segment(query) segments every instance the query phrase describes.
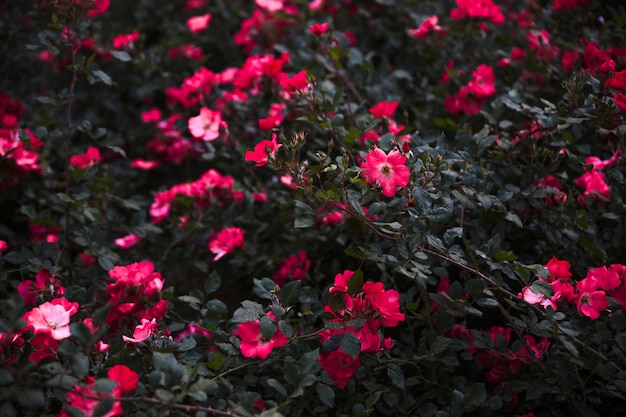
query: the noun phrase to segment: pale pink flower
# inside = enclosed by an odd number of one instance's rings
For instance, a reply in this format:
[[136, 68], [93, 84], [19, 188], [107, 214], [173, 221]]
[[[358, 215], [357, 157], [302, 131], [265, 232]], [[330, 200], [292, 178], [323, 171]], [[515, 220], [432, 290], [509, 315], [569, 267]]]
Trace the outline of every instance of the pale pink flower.
[[186, 24], [190, 31], [195, 33], [200, 32], [206, 29], [210, 22], [212, 16], [209, 13], [204, 15], [196, 16], [192, 17], [187, 20]]
[[123, 249], [125, 249], [129, 248], [133, 246], [137, 243], [141, 241], [141, 237], [138, 236], [131, 233], [123, 237], [116, 239], [115, 242], [116, 245]]
[[270, 12], [276, 12], [282, 10], [284, 6], [284, 0], [256, 0], [255, 2], [257, 6], [266, 10]]
[[222, 123], [222, 117], [220, 112], [211, 110], [206, 107], [202, 107], [198, 116], [193, 117], [188, 120], [188, 127], [191, 133], [195, 137], [207, 141], [215, 140], [219, 135], [219, 130]]
[[76, 313], [78, 307], [76, 303], [70, 303], [63, 299], [56, 299], [51, 302], [46, 302], [26, 313], [23, 318], [27, 323], [28, 329], [32, 329], [35, 334], [40, 333], [49, 333], [52, 338], [56, 340], [62, 340], [71, 336], [69, 324], [71, 316]]
[[139, 343], [144, 341], [149, 338], [152, 333], [158, 326], [155, 318], [151, 319], [153, 320], [142, 319], [140, 324], [135, 327], [132, 338], [128, 337], [124, 335], [122, 337], [123, 341], [127, 343]]

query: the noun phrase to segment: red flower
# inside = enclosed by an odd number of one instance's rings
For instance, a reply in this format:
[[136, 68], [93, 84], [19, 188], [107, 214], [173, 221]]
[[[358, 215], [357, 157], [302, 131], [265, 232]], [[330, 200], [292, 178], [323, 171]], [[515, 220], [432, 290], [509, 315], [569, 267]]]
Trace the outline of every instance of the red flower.
[[491, 21], [497, 25], [500, 25], [504, 23], [505, 19], [500, 8], [490, 0], [456, 0], [458, 7], [459, 8], [451, 10], [450, 15], [451, 19], [456, 20], [468, 17], [473, 18], [485, 18]]
[[394, 149], [387, 154], [382, 150], [378, 148], [374, 148], [371, 152], [366, 155], [366, 162], [361, 164], [362, 174], [367, 183], [378, 185], [382, 187], [382, 194], [389, 197], [393, 196], [396, 192], [398, 186], [403, 187], [407, 186], [409, 182], [410, 172], [409, 168], [405, 165], [407, 158], [398, 151]]
[[328, 29], [329, 25], [329, 23], [317, 23], [310, 26], [309, 27], [310, 32], [314, 35], [316, 36], [320, 36], [325, 33]]
[[422, 23], [419, 28], [409, 30], [409, 35], [416, 36], [421, 39], [426, 38], [430, 31], [442, 32], [445, 36], [445, 31], [443, 31], [442, 27], [438, 25], [438, 16], [434, 15], [429, 17], [424, 21]]
[[254, 146], [254, 151], [247, 151], [245, 155], [245, 160], [248, 161], [256, 162], [255, 166], [260, 167], [266, 165], [269, 161], [274, 159], [276, 152], [282, 145], [276, 142], [276, 136], [274, 133], [272, 136], [272, 140], [263, 140]]
[[626, 94], [618, 93], [617, 92], [614, 96], [614, 101], [617, 107], [621, 110], [625, 112], [626, 112]]
[[584, 189], [584, 193], [578, 197], [578, 202], [584, 205], [590, 196], [598, 200], [603, 201], [610, 199], [611, 196], [609, 187], [605, 179], [605, 175], [601, 172], [597, 171], [585, 172], [582, 176], [576, 179], [576, 185]]
[[369, 109], [370, 113], [379, 119], [383, 119], [383, 117], [391, 118], [393, 115], [399, 103], [398, 101], [390, 102], [382, 101], [373, 107]]
[[350, 380], [360, 365], [360, 361], [359, 357], [353, 358], [340, 349], [323, 354], [318, 357], [322, 369], [327, 372], [330, 377], [335, 383], [339, 389], [344, 388]]
[[261, 359], [266, 359], [274, 348], [283, 346], [290, 340], [277, 328], [276, 332], [270, 340], [266, 340], [263, 336], [260, 329], [260, 320], [255, 321], [240, 323], [235, 333], [241, 340], [240, 349], [243, 356], [249, 358], [257, 357]]
[[287, 257], [277, 271], [273, 278], [276, 284], [281, 288], [288, 279], [290, 281], [295, 280], [302, 280], [309, 270], [311, 262], [307, 257], [307, 252], [302, 249], [297, 255], [293, 254]]
[[555, 257], [552, 257], [545, 266], [549, 270], [550, 276], [547, 282], [551, 282], [555, 280], [560, 280], [569, 281], [569, 277], [573, 276], [570, 270], [571, 264], [566, 260], [559, 260]]
[[0, 252], [4, 252], [4, 251], [8, 250], [9, 247], [6, 241], [4, 240], [0, 240]]
[[395, 327], [401, 321], [405, 321], [405, 315], [400, 312], [400, 296], [398, 291], [392, 289], [386, 290], [381, 282], [365, 282], [362, 287], [362, 291], [366, 296], [365, 298], [374, 309], [379, 313], [382, 318], [382, 325], [389, 327]]
[[133, 392], [136, 390], [138, 383], [138, 376], [136, 372], [131, 370], [127, 366], [118, 364], [114, 366], [107, 372], [107, 376], [113, 381], [117, 382], [120, 393], [123, 394]]
[[236, 248], [244, 247], [244, 232], [242, 229], [235, 227], [230, 227], [219, 232], [209, 243], [209, 250], [216, 255], [214, 261], [218, 260], [225, 255], [231, 253]]
[[84, 169], [88, 167], [91, 167], [100, 162], [102, 159], [98, 148], [93, 147], [89, 147], [85, 153], [80, 155], [73, 155], [70, 159], [70, 164], [74, 166], [79, 169]]

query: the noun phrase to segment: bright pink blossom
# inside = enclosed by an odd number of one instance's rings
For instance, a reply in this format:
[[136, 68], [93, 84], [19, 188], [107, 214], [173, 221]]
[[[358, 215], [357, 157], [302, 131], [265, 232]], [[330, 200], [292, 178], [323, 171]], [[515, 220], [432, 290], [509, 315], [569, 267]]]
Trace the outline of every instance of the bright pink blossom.
[[577, 283], [576, 288], [578, 291], [578, 296], [576, 300], [576, 304], [578, 311], [594, 320], [600, 317], [600, 312], [608, 308], [608, 299], [606, 293], [599, 289], [598, 283], [593, 279], [585, 278]]
[[484, 18], [491, 21], [497, 25], [500, 25], [504, 23], [505, 19], [501, 9], [490, 0], [456, 0], [458, 8], [451, 10], [450, 15], [451, 19], [456, 20], [466, 18]]
[[398, 151], [394, 149], [387, 154], [379, 148], [375, 148], [366, 155], [366, 162], [361, 164], [361, 173], [367, 183], [374, 184], [382, 187], [382, 194], [389, 197], [393, 196], [396, 192], [398, 187], [405, 187], [409, 184], [410, 171], [406, 164], [407, 158]]
[[398, 323], [405, 320], [405, 315], [400, 312], [400, 294], [395, 289], [385, 290], [382, 282], [365, 282], [362, 287], [362, 290], [365, 295], [365, 299], [381, 317], [382, 324], [387, 327], [394, 327], [398, 325]]
[[102, 159], [98, 148], [94, 147], [89, 147], [85, 153], [80, 155], [73, 155], [70, 159], [70, 164], [74, 166], [79, 169], [84, 169], [88, 167], [91, 167], [100, 162]]
[[274, 159], [277, 151], [283, 145], [277, 143], [275, 134], [272, 135], [272, 140], [263, 140], [254, 146], [254, 151], [247, 151], [245, 155], [245, 160], [248, 161], [256, 162], [255, 166], [260, 167], [265, 165], [269, 162]]
[[142, 240], [142, 238], [138, 236], [131, 233], [123, 237], [116, 239], [115, 242], [116, 245], [123, 249], [127, 249], [133, 246]]
[[9, 247], [6, 241], [4, 240], [0, 240], [0, 252], [2, 252], [7, 251]]
[[442, 27], [438, 25], [438, 16], [434, 15], [429, 17], [423, 21], [419, 28], [409, 30], [409, 35], [416, 36], [420, 39], [426, 38], [428, 34], [432, 31], [438, 32], [442, 32], [445, 34]]
[[284, 6], [284, 4], [283, 4], [285, 0], [256, 0], [255, 2], [257, 6], [266, 10], [273, 13], [282, 10]]
[[382, 101], [377, 104], [369, 109], [369, 112], [377, 118], [382, 119], [385, 117], [389, 118], [393, 117], [393, 115], [399, 104], [399, 101], [390, 102]]
[[135, 41], [139, 38], [139, 34], [136, 30], [129, 34], [119, 34], [114, 37], [113, 42], [113, 49], [121, 49], [128, 46], [132, 46]]
[[281, 288], [287, 281], [302, 280], [309, 270], [311, 262], [307, 257], [307, 252], [304, 249], [296, 254], [289, 255], [283, 262], [275, 274], [273, 278], [276, 284]]
[[244, 230], [236, 227], [230, 227], [220, 231], [217, 235], [210, 240], [208, 246], [210, 251], [216, 255], [214, 261], [218, 260], [224, 256], [234, 251], [234, 249], [244, 247]]
[[208, 26], [212, 17], [211, 14], [203, 14], [205, 15], [196, 16], [189, 18], [186, 23], [187, 26], [190, 31], [195, 33], [204, 31]]
[[123, 341], [127, 343], [139, 343], [144, 341], [149, 338], [154, 331], [158, 328], [158, 324], [155, 318], [151, 319], [153, 320], [142, 319], [140, 324], [135, 327], [132, 338], [124, 335], [122, 337]]
[[310, 26], [309, 27], [310, 32], [314, 35], [316, 36], [320, 36], [328, 31], [329, 23], [317, 23]]
[[220, 112], [211, 110], [205, 107], [202, 107], [198, 116], [193, 117], [188, 120], [188, 127], [192, 135], [197, 138], [207, 141], [211, 141], [217, 139], [219, 135], [219, 131], [222, 124], [222, 116]]
[[560, 260], [555, 257], [552, 257], [545, 266], [548, 270], [550, 274], [548, 281], [549, 282], [556, 280], [563, 280], [567, 282], [572, 275], [570, 271], [571, 264], [566, 260]]
[[261, 359], [266, 359], [274, 349], [285, 345], [289, 340], [277, 327], [276, 332], [270, 340], [266, 340], [263, 336], [260, 329], [260, 320], [255, 321], [240, 323], [235, 333], [235, 335], [241, 339], [240, 349], [243, 356], [249, 358], [257, 357]]
[[592, 171], [590, 172], [586, 172], [580, 177], [576, 179], [576, 185], [584, 190], [583, 194], [578, 197], [578, 202], [583, 205], [591, 197], [600, 201], [605, 201], [611, 198], [610, 188], [606, 181], [605, 174], [599, 171]]
[[346, 270], [342, 273], [338, 273], [335, 277], [334, 281], [334, 285], [329, 289], [329, 293], [337, 292], [344, 293], [348, 291], [348, 285], [350, 278], [354, 275], [354, 271]]
[[162, 163], [158, 161], [152, 161], [140, 159], [136, 159], [132, 161], [131, 160], [130, 166], [131, 166], [138, 169], [145, 170], [149, 170], [153, 169], [157, 167]]

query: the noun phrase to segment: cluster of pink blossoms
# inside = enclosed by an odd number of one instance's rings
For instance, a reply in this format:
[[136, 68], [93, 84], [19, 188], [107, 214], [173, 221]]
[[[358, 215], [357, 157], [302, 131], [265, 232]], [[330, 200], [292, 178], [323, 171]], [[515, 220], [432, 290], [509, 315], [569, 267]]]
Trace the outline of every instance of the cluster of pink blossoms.
[[22, 105], [18, 99], [13, 99], [0, 91], [0, 158], [6, 158], [14, 163], [8, 164], [2, 164], [0, 171], [0, 189], [18, 184], [20, 176], [30, 172], [40, 173], [43, 170], [39, 164], [39, 156], [35, 151], [44, 145], [34, 134], [30, 129], [26, 129], [20, 135], [19, 126], [19, 122], [22, 115], [23, 109]]
[[454, 325], [450, 336], [454, 338], [465, 337], [468, 339], [468, 353], [475, 355], [478, 365], [485, 370], [484, 375], [486, 382], [492, 385], [500, 385], [505, 387], [509, 378], [515, 375], [521, 369], [524, 364], [530, 364], [535, 361], [541, 359], [548, 350], [550, 343], [546, 338], [542, 338], [538, 341], [531, 335], [524, 335], [524, 343], [519, 350], [514, 351], [510, 348], [505, 350], [504, 346], [500, 346], [499, 340], [505, 342], [508, 347], [512, 340], [511, 335], [512, 329], [508, 327], [495, 326], [478, 333], [484, 337], [491, 339], [493, 345], [493, 349], [483, 350], [480, 353], [474, 343], [476, 337], [473, 332], [461, 325]]
[[[61, 412], [58, 417], [69, 417], [75, 415], [75, 410], [78, 410], [86, 416], [94, 416], [101, 401], [106, 398], [119, 398], [124, 394], [131, 393], [135, 391], [138, 385], [138, 374], [134, 371], [124, 365], [115, 365], [108, 370], [107, 375], [108, 379], [117, 383], [117, 384], [110, 393], [104, 393], [97, 389], [94, 385], [96, 381], [93, 377], [87, 376], [81, 385], [74, 386], [72, 390], [67, 394], [66, 407], [72, 407], [71, 415], [65, 407]], [[123, 411], [120, 401], [114, 401], [109, 411], [102, 416], [105, 417], [123, 416]]]
[[[261, 359], [266, 359], [275, 348], [281, 347], [287, 344], [289, 340], [280, 330], [276, 322], [276, 331], [270, 339], [266, 339], [263, 335], [260, 328], [260, 320], [254, 321], [240, 323], [233, 334], [241, 339], [240, 350], [243, 356], [249, 358], [257, 357]], [[275, 315], [270, 311], [267, 316], [276, 321]]]
[[274, 282], [281, 288], [286, 282], [295, 280], [298, 281], [302, 280], [309, 270], [311, 263], [307, 257], [307, 253], [305, 250], [301, 250], [298, 254], [289, 255], [283, 262], [273, 277]]
[[482, 63], [472, 74], [473, 78], [469, 83], [461, 88], [455, 95], [447, 97], [444, 102], [444, 106], [445, 110], [452, 114], [459, 114], [474, 115], [480, 112], [482, 106], [487, 99], [496, 92], [495, 83], [495, 76], [492, 67]]
[[123, 266], [117, 266], [108, 272], [111, 280], [107, 285], [106, 292], [109, 297], [106, 303], [111, 306], [105, 321], [107, 325], [114, 329], [120, 328], [126, 325], [135, 325], [136, 321], [151, 321], [162, 318], [168, 310], [166, 301], [159, 297], [164, 284], [161, 273], [154, 271], [154, 265], [150, 262], [145, 261]]
[[590, 196], [599, 201], [605, 201], [611, 198], [610, 188], [606, 181], [606, 177], [602, 170], [618, 162], [620, 158], [619, 152], [618, 152], [607, 160], [600, 160], [598, 157], [592, 156], [587, 157], [585, 164], [591, 166], [591, 170], [586, 172], [580, 177], [576, 179], [576, 185], [584, 190], [583, 194], [578, 197], [578, 201], [582, 206], [587, 202]]
[[538, 280], [548, 283], [552, 289], [553, 295], [549, 296], [543, 293], [534, 291], [532, 286], [523, 287], [520, 297], [529, 303], [541, 305], [545, 308], [550, 307], [557, 311], [560, 302], [575, 303], [578, 311], [594, 320], [599, 318], [601, 312], [607, 309], [609, 305], [609, 296], [620, 304], [622, 308], [626, 309], [626, 265], [613, 264], [608, 267], [604, 266], [590, 269], [585, 277], [573, 285], [570, 281], [571, 274], [569, 261], [559, 260], [553, 256], [545, 266], [549, 272], [548, 279], [538, 278]]
[[490, 0], [456, 0], [457, 5], [458, 7], [450, 11], [450, 18], [454, 20], [458, 20], [466, 18], [482, 18], [488, 20], [497, 25], [504, 24], [505, 18], [500, 7], [495, 4]]
[[[385, 349], [390, 349], [394, 346], [390, 338], [382, 338], [382, 327], [394, 327], [405, 320], [405, 315], [400, 312], [400, 294], [395, 290], [385, 290], [383, 284], [379, 282], [364, 282], [359, 293], [352, 295], [348, 293], [349, 280], [354, 276], [354, 271], [347, 270], [336, 275], [333, 286], [328, 290], [333, 297], [339, 297], [343, 306], [340, 310], [336, 311], [329, 304], [325, 306], [324, 311], [333, 317], [330, 321], [334, 326], [325, 330], [320, 333], [321, 340], [325, 341], [335, 336], [350, 332], [360, 341], [360, 353], [375, 353]], [[319, 355], [320, 366], [333, 380], [338, 388], [344, 388], [360, 365], [359, 355], [353, 357], [339, 348]], [[355, 320], [363, 320], [363, 324], [359, 328], [346, 324]]]
[[370, 114], [383, 122], [382, 124], [386, 129], [385, 131], [381, 125], [377, 130], [371, 129], [365, 132], [363, 136], [359, 139], [363, 143], [372, 142], [375, 146], [378, 142], [380, 136], [387, 132], [397, 136], [398, 143], [408, 146], [408, 142], [410, 141], [410, 135], [402, 134], [401, 133], [405, 128], [405, 126], [396, 122], [393, 118], [393, 116], [399, 104], [399, 101], [386, 102], [388, 101], [381, 101], [369, 109]]
[[203, 208], [208, 208], [215, 204], [224, 204], [234, 201], [242, 201], [244, 197], [243, 192], [233, 191], [234, 179], [230, 176], [224, 176], [214, 169], [211, 169], [206, 172], [197, 180], [190, 183], [177, 184], [166, 190], [155, 194], [153, 203], [150, 208], [153, 223], [160, 222], [169, 216], [172, 205], [178, 195], [189, 197], [193, 198], [197, 206]]

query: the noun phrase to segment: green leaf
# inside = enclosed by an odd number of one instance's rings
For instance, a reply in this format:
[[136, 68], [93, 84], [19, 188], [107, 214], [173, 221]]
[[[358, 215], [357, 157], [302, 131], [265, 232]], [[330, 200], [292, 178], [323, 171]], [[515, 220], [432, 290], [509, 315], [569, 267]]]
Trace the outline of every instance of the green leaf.
[[354, 359], [358, 356], [361, 350], [361, 343], [359, 339], [353, 334], [349, 332], [344, 333], [339, 346], [344, 352]]
[[466, 406], [479, 407], [487, 398], [487, 394], [486, 387], [484, 383], [473, 383], [465, 393], [464, 402]]
[[127, 62], [133, 60], [130, 56], [126, 51], [110, 50], [111, 55], [115, 58], [123, 62]]
[[350, 278], [348, 282], [348, 287], [347, 291], [349, 295], [354, 295], [361, 290], [363, 283], [364, 279], [364, 275], [362, 269], [357, 269], [354, 273]]
[[378, 148], [382, 149], [383, 151], [388, 152], [392, 149], [392, 142], [395, 142], [395, 137], [393, 133], [386, 133], [379, 138], [377, 144]]
[[333, 409], [335, 398], [335, 393], [333, 389], [327, 385], [321, 383], [317, 383], [315, 388], [318, 395], [318, 397], [323, 404]]
[[282, 305], [286, 307], [294, 305], [297, 302], [301, 287], [301, 281], [297, 280], [289, 282], [282, 287], [280, 298]]
[[75, 375], [80, 379], [85, 378], [89, 372], [89, 367], [90, 365], [89, 358], [82, 352], [76, 355], [71, 358], [71, 368]]
[[260, 318], [260, 330], [262, 334], [264, 339], [268, 341], [276, 334], [277, 328], [276, 322], [271, 318], [266, 315]]
[[387, 367], [387, 374], [390, 378], [393, 385], [402, 390], [406, 389], [405, 388], [405, 376], [403, 370], [396, 364], [392, 363], [388, 363], [386, 369]]
[[308, 228], [314, 225], [315, 223], [315, 218], [311, 216], [308, 216], [304, 217], [298, 217], [294, 220], [293, 227], [296, 228]]
[[14, 380], [12, 375], [10, 371], [9, 370], [4, 368], [0, 368], [0, 386], [10, 385], [13, 381]]
[[160, 371], [166, 375], [166, 382], [165, 386], [170, 386], [178, 382], [182, 376], [184, 370], [182, 366], [177, 362], [176, 358], [173, 353], [169, 353], [153, 352], [153, 363], [155, 370]]
[[25, 388], [19, 390], [15, 398], [20, 406], [31, 409], [41, 409], [45, 407], [46, 403], [46, 399], [43, 391], [38, 389], [33, 389]]
[[88, 79], [91, 85], [98, 82], [102, 82], [109, 86], [112, 86], [113, 82], [109, 75], [104, 72], [100, 70], [94, 70], [89, 74], [91, 75]]
[[93, 412], [93, 417], [101, 417], [107, 414], [111, 410], [113, 406], [115, 401], [114, 398], [110, 397], [104, 397], [98, 404], [95, 408]]
[[463, 413], [463, 401], [464, 397], [463, 393], [455, 389], [451, 392], [450, 405], [450, 413], [452, 417], [460, 417]]
[[301, 375], [308, 374], [314, 371], [317, 367], [319, 363], [318, 359], [319, 355], [319, 347], [313, 350], [302, 355], [299, 360], [298, 370]]
[[212, 271], [204, 282], [204, 290], [206, 295], [208, 295], [216, 291], [221, 287], [222, 281], [220, 276], [216, 271]]
[[480, 298], [476, 300], [477, 304], [482, 307], [493, 308], [497, 307], [500, 305], [498, 301], [492, 298]]
[[265, 277], [261, 279], [253, 278], [253, 290], [256, 296], [260, 298], [269, 300], [272, 298], [271, 293], [275, 290], [275, 285], [274, 281], [269, 278]]
[[278, 393], [285, 397], [288, 395], [286, 390], [284, 386], [277, 380], [273, 378], [266, 379], [266, 383], [271, 387]]
[[517, 214], [513, 212], [508, 212], [505, 217], [505, 219], [516, 224], [519, 228], [523, 228], [523, 225], [521, 220]]
[[87, 326], [83, 323], [70, 323], [70, 331], [72, 336], [81, 346], [86, 347], [90, 347], [92, 343], [93, 336], [91, 332]]

